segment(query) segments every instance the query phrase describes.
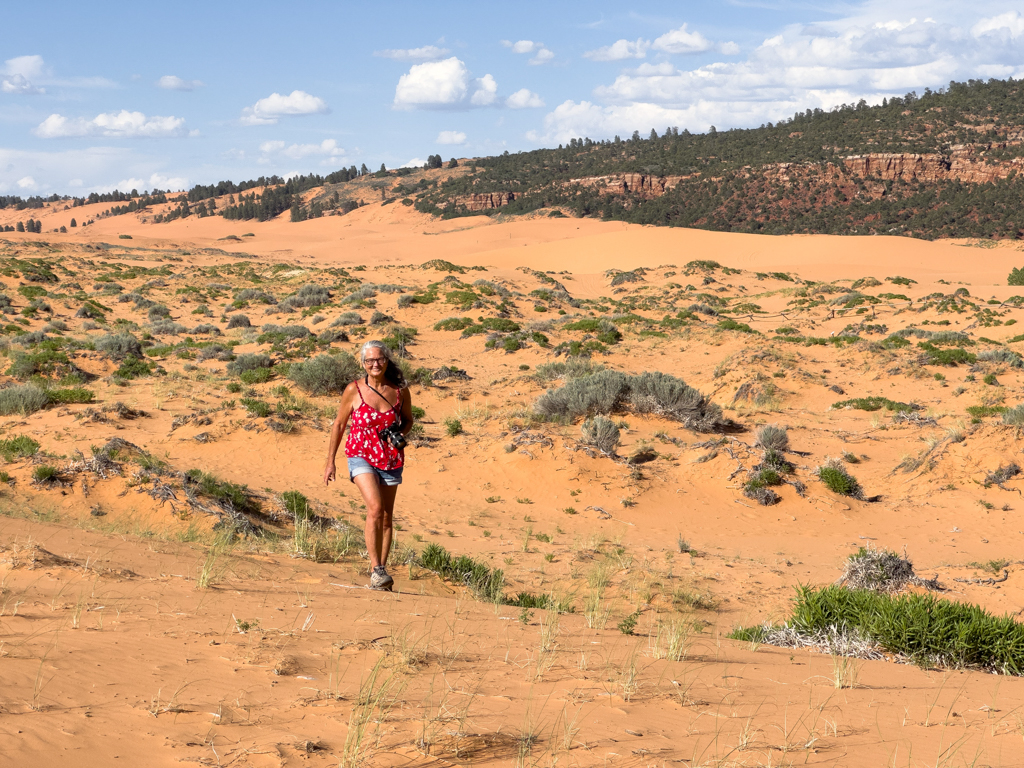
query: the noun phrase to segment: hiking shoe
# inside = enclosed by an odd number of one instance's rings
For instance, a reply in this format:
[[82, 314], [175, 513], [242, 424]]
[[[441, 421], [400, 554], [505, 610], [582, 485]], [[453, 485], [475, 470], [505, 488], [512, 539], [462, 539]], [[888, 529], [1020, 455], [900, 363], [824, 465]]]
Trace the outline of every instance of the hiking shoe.
[[391, 591], [395, 580], [391, 577], [387, 572], [384, 566], [378, 566], [373, 569], [370, 580], [370, 589]]

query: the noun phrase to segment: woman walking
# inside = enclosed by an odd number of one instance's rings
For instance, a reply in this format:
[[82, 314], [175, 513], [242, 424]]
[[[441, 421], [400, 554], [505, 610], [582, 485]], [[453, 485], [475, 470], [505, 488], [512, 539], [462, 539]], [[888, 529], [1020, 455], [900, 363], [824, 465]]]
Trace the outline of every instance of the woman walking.
[[394, 583], [386, 568], [393, 537], [393, 516], [397, 487], [402, 481], [405, 439], [413, 424], [411, 397], [401, 370], [392, 357], [391, 351], [379, 340], [365, 342], [360, 352], [360, 360], [365, 372], [363, 381], [353, 381], [343, 392], [337, 415], [331, 427], [328, 454], [323, 477], [325, 484], [336, 479], [335, 458], [346, 427], [351, 419], [351, 426], [345, 448], [349, 478], [361, 492], [366, 508], [365, 540], [371, 567], [370, 588], [390, 591]]

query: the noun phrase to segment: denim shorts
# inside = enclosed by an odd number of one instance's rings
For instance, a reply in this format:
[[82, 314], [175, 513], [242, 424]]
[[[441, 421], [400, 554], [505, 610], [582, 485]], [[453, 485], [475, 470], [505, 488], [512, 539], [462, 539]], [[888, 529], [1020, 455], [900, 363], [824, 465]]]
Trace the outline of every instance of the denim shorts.
[[350, 480], [354, 482], [355, 476], [363, 474], [376, 474], [379, 484], [383, 484], [389, 486], [396, 486], [402, 484], [402, 467], [390, 470], [380, 469], [373, 466], [363, 458], [357, 457], [347, 457], [347, 461]]

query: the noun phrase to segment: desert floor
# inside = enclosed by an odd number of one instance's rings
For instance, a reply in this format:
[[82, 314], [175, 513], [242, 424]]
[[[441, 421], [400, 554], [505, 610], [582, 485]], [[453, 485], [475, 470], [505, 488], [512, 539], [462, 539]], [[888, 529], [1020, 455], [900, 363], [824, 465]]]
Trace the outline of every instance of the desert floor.
[[[1023, 474], [993, 482], [991, 474], [1020, 462], [1021, 434], [999, 414], [1021, 403], [1022, 370], [1008, 352], [957, 365], [936, 365], [919, 345], [930, 331], [964, 333], [959, 349], [1024, 351], [1024, 302], [1005, 278], [1024, 258], [1016, 244], [917, 241], [898, 238], [758, 237], [546, 217], [433, 220], [395, 202], [301, 223], [190, 218], [159, 225], [137, 214], [98, 218], [107, 205], [0, 213], [0, 225], [36, 215], [43, 235], [5, 234], [0, 242], [0, 276], [10, 301], [2, 320], [8, 384], [31, 380], [92, 391], [92, 402], [55, 402], [36, 412], [0, 417], [0, 447], [38, 443], [38, 450], [8, 450], [0, 510], [0, 766], [231, 765], [997, 766], [1024, 765], [1024, 680], [988, 672], [915, 666], [900, 658], [856, 659], [727, 639], [734, 628], [786, 620], [796, 586], [834, 583], [849, 555], [868, 545], [907, 554], [920, 577], [937, 578], [945, 599], [973, 602], [999, 615], [1022, 612]], [[325, 488], [321, 479], [336, 396], [305, 393], [285, 372], [289, 364], [396, 334], [406, 342], [414, 404], [425, 411], [398, 497], [393, 594], [367, 590], [360, 496], [347, 479]], [[667, 417], [619, 409], [621, 441], [612, 455], [582, 443], [580, 420], [550, 421], [533, 412], [540, 395], [565, 383], [550, 366], [590, 343], [590, 363], [633, 375], [652, 370], [679, 377], [723, 407], [729, 430], [700, 434]], [[431, 543], [504, 572], [506, 594], [544, 595], [557, 610], [485, 602], [420, 565], [415, 556]], [[743, 495], [744, 482], [761, 457], [754, 435], [766, 423], [787, 428], [794, 471], [770, 507]], [[98, 340], [120, 330], [142, 339], [150, 369], [132, 379]], [[840, 459], [864, 489], [864, 500], [833, 494], [813, 474], [829, 458]], [[446, 319], [498, 317], [512, 320], [520, 330], [466, 335], [434, 327]], [[267, 353], [275, 364], [268, 380], [246, 383], [228, 368], [234, 355]], [[183, 475], [193, 469], [239, 493], [251, 507], [239, 511]], [[832, 405], [868, 396], [916, 406], [909, 414]], [[284, 301], [308, 284], [327, 288], [331, 298], [310, 308]], [[297, 528], [289, 491], [308, 498], [312, 522]], [[612, 322], [617, 335], [564, 327], [587, 319]], [[95, 223], [59, 234], [72, 215]], [[882, 342], [909, 327], [908, 346]], [[276, 302], [235, 298], [247, 288]], [[241, 313], [252, 326], [227, 327]]]

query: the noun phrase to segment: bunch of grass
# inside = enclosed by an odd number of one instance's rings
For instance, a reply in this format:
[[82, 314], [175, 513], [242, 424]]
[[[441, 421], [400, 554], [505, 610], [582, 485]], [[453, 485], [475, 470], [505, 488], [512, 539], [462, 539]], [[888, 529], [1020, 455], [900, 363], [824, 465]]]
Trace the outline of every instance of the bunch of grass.
[[269, 369], [272, 365], [271, 358], [266, 354], [246, 353], [240, 355], [227, 365], [227, 373], [237, 375], [245, 372], [260, 369]]
[[344, 312], [335, 319], [331, 324], [332, 327], [341, 326], [346, 326], [363, 325], [365, 320], [356, 312]]
[[482, 601], [496, 603], [504, 603], [504, 575], [500, 569], [491, 569], [485, 564], [478, 562], [467, 556], [454, 557], [438, 544], [430, 543], [424, 550], [418, 559], [421, 566], [436, 573], [445, 579], [466, 586], [476, 598]]
[[15, 414], [27, 416], [40, 410], [50, 403], [49, 397], [45, 391], [34, 384], [21, 384], [0, 389], [0, 415], [7, 416]]
[[1024, 404], [1022, 404], [1006, 410], [1002, 414], [1002, 422], [1007, 425], [1020, 426], [1024, 425]]
[[1011, 350], [1003, 348], [997, 348], [983, 351], [977, 354], [978, 361], [985, 362], [993, 362], [1006, 364], [1013, 368], [1020, 368], [1024, 367], [1024, 361], [1019, 354]]
[[763, 449], [783, 453], [789, 449], [789, 443], [788, 432], [786, 428], [775, 425], [764, 425], [758, 429], [756, 434], [755, 445]]
[[921, 583], [914, 571], [913, 564], [908, 560], [891, 551], [876, 549], [869, 545], [860, 549], [849, 557], [845, 564], [843, 572], [836, 584], [856, 589], [865, 589], [875, 592], [891, 594], [902, 591], [907, 585]]
[[584, 443], [594, 446], [606, 454], [614, 455], [620, 440], [620, 431], [617, 425], [608, 418], [601, 416], [597, 416], [583, 422], [581, 429]]
[[280, 305], [281, 309], [285, 311], [293, 311], [299, 308], [318, 306], [326, 304], [330, 301], [330, 292], [326, 287], [314, 284], [306, 284], [299, 289], [299, 291], [283, 300]]
[[206, 323], [195, 326], [191, 331], [192, 334], [197, 335], [209, 335], [218, 336], [222, 334], [219, 328], [212, 324]]

